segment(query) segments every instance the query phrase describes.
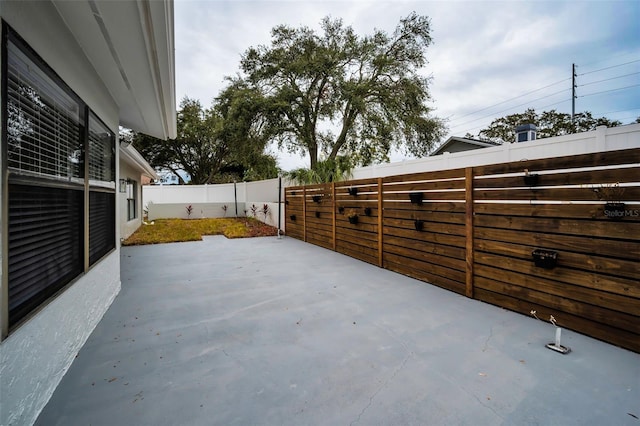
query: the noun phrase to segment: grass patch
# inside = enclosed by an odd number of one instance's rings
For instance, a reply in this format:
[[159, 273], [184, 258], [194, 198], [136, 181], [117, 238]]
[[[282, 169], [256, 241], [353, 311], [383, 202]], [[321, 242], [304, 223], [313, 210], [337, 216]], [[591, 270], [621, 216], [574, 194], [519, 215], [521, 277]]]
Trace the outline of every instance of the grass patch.
[[277, 229], [253, 218], [211, 218], [209, 219], [163, 219], [155, 220], [153, 225], [143, 225], [122, 244], [126, 246], [167, 243], [174, 242], [197, 241], [202, 240], [202, 235], [223, 235], [229, 238], [241, 238], [277, 235]]

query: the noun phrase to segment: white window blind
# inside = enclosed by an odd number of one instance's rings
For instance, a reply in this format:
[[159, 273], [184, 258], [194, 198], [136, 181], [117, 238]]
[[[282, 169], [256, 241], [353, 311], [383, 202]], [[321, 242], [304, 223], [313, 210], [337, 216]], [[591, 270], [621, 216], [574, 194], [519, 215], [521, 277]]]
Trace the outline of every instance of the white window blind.
[[12, 172], [41, 175], [66, 180], [81, 180], [83, 176], [82, 127], [82, 107], [80, 102], [72, 97], [58, 85], [14, 44], [10, 42], [8, 46], [7, 111], [8, 168]]

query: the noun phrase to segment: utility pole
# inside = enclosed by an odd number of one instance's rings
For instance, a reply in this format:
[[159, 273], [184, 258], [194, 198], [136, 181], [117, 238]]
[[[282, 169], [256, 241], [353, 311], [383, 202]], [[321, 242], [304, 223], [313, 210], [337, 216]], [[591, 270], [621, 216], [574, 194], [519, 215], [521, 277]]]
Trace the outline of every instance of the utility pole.
[[572, 108], [571, 121], [572, 125], [574, 124], [575, 110], [575, 100], [577, 96], [576, 95], [576, 66], [575, 64], [576, 63], [572, 64]]

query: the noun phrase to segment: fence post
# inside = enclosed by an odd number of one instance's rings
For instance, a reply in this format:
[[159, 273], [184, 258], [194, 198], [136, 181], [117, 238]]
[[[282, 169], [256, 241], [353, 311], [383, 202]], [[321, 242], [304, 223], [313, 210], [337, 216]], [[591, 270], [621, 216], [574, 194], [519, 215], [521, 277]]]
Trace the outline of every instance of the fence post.
[[377, 180], [378, 186], [378, 249], [378, 267], [384, 267], [383, 236], [383, 180], [380, 176]]
[[277, 238], [281, 238], [281, 226], [282, 206], [282, 180], [281, 176], [278, 176], [278, 223]]
[[332, 247], [335, 252], [336, 250], [336, 199], [335, 186], [335, 182], [332, 182], [331, 185], [332, 212]]
[[303, 186], [303, 237], [303, 241], [307, 243], [307, 239], [306, 218], [306, 186]]
[[474, 235], [473, 223], [474, 215], [473, 179], [473, 167], [467, 167], [465, 170], [465, 207], [466, 213], [465, 220], [466, 242], [466, 296], [470, 298], [474, 298], [474, 243], [473, 239]]

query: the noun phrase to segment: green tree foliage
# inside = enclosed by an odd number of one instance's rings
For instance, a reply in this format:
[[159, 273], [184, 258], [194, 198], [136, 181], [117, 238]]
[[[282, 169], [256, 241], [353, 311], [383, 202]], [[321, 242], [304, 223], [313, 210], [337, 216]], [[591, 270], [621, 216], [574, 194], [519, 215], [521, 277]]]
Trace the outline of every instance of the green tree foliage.
[[178, 172], [182, 170], [188, 173], [193, 184], [200, 184], [226, 182], [236, 180], [262, 179], [276, 177], [278, 173], [275, 160], [272, 156], [264, 154], [266, 142], [264, 138], [256, 136], [251, 115], [254, 111], [247, 107], [247, 103], [252, 105], [251, 94], [240, 87], [232, 85], [221, 94], [212, 108], [205, 109], [198, 100], [186, 98], [181, 102], [177, 118], [177, 139], [164, 141], [139, 133], [133, 136], [134, 145], [155, 169], [167, 169], [177, 175], [181, 185], [185, 183]]
[[524, 124], [534, 124], [537, 128], [537, 137], [542, 138], [569, 134], [593, 130], [598, 126], [604, 125], [608, 127], [614, 127], [623, 124], [616, 120], [610, 120], [604, 117], [596, 118], [589, 112], [584, 112], [575, 114], [574, 122], [572, 123], [570, 114], [560, 113], [555, 110], [547, 111], [537, 114], [534, 109], [527, 109], [524, 113], [518, 114], [514, 114], [493, 120], [489, 127], [480, 131], [478, 137], [483, 140], [488, 140], [499, 143], [515, 141], [515, 130], [516, 126]]
[[221, 92], [216, 101], [215, 109], [223, 120], [223, 125], [220, 138], [230, 144], [232, 149], [229, 161], [242, 166], [243, 172], [239, 179], [247, 181], [266, 179], [277, 177], [279, 171], [275, 157], [264, 153], [269, 141], [269, 133], [265, 130], [266, 122], [261, 112], [264, 108], [264, 99], [258, 90], [250, 87], [240, 79], [230, 80], [231, 84]]
[[307, 27], [293, 28], [283, 25], [273, 28], [271, 46], [263, 45], [248, 49], [242, 57], [241, 66], [247, 84], [260, 91], [263, 96], [264, 132], [288, 150], [309, 156], [311, 169], [315, 169], [320, 158], [334, 160], [339, 156], [354, 156], [358, 164], [364, 165], [387, 159], [391, 148], [397, 146], [416, 156], [427, 155], [430, 148], [443, 137], [444, 127], [442, 121], [431, 116], [431, 109], [425, 104], [430, 98], [428, 91], [429, 79], [422, 76], [419, 71], [427, 62], [425, 52], [431, 41], [429, 18], [413, 13], [400, 21], [392, 35], [378, 29], [371, 35], [360, 37], [340, 20], [323, 19], [319, 34]]
[[287, 173], [287, 176], [296, 182], [301, 185], [324, 183], [342, 181], [346, 180], [352, 177], [353, 164], [350, 158], [339, 156], [335, 159], [328, 159], [321, 161], [317, 161], [315, 169], [307, 168], [301, 168], [293, 170]]

